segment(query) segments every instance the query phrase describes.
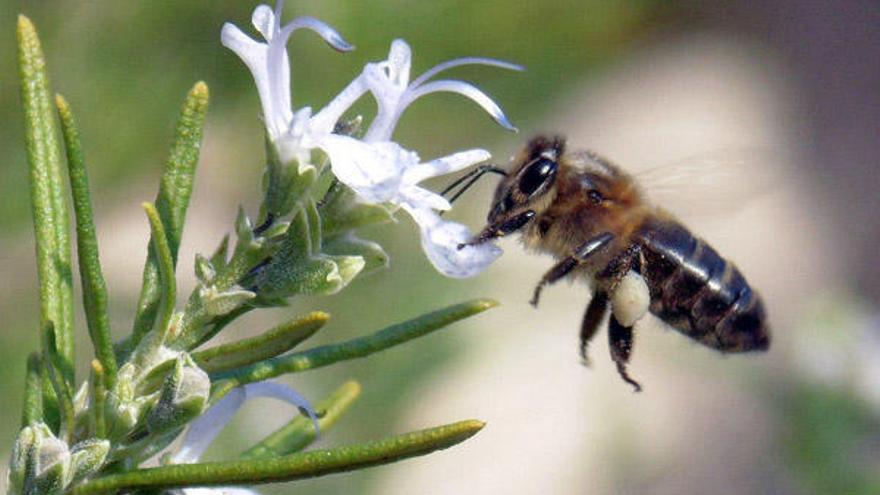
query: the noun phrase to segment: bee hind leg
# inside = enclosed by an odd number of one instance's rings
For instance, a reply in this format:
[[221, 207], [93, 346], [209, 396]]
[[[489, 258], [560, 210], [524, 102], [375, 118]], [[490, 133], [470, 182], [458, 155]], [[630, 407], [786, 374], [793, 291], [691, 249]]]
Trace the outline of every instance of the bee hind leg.
[[609, 323], [609, 344], [611, 357], [616, 365], [618, 372], [623, 380], [632, 386], [636, 392], [641, 392], [641, 385], [629, 376], [626, 367], [632, 351], [633, 341], [633, 336], [632, 327], [626, 327], [619, 323], [612, 314]]
[[606, 293], [602, 292], [596, 292], [586, 309], [583, 318], [579, 334], [580, 342], [580, 352], [584, 365], [589, 365], [589, 360], [587, 354], [587, 348], [590, 341], [598, 331], [599, 327], [607, 312], [608, 304], [608, 297]]
[[567, 275], [579, 265], [584, 262], [591, 256], [602, 249], [615, 237], [610, 232], [605, 232], [590, 239], [580, 246], [574, 254], [564, 259], [553, 266], [542, 278], [534, 290], [530, 305], [537, 307], [543, 287], [553, 284]]

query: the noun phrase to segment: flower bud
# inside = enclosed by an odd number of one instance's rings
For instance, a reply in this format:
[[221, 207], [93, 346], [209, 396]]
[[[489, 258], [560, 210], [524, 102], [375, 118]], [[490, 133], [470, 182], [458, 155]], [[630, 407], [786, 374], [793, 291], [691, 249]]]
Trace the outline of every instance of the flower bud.
[[103, 466], [110, 448], [110, 442], [104, 439], [93, 438], [78, 443], [71, 449], [72, 480], [82, 479], [97, 472]]
[[38, 449], [38, 443], [36, 430], [36, 426], [29, 426], [25, 427], [20, 431], [12, 450], [8, 474], [8, 482], [10, 493], [15, 494], [19, 494], [23, 493], [24, 486], [28, 473], [28, 460], [34, 457]]
[[239, 244], [244, 245], [251, 243], [254, 239], [253, 230], [253, 226], [251, 221], [245, 212], [240, 206], [235, 223], [235, 228], [236, 234]]
[[389, 256], [380, 245], [374, 242], [362, 239], [350, 232], [347, 235], [339, 236], [325, 242], [323, 249], [326, 254], [337, 255], [352, 255], [361, 257], [364, 261], [363, 273], [367, 273], [380, 268], [387, 268], [389, 263]]
[[142, 417], [145, 404], [151, 402], [145, 398], [135, 398], [137, 368], [131, 363], [126, 363], [118, 371], [116, 384], [107, 396], [107, 404], [105, 410], [107, 415], [108, 429], [111, 439], [123, 436], [134, 429]]
[[206, 405], [210, 389], [210, 380], [207, 374], [197, 366], [189, 355], [185, 353], [178, 357], [173, 371], [166, 379], [161, 390], [159, 400], [149, 413], [146, 420], [149, 431], [153, 434], [158, 433], [182, 426], [201, 414]]
[[214, 286], [209, 287], [201, 287], [199, 290], [199, 297], [201, 298], [204, 309], [209, 315], [216, 316], [221, 316], [231, 312], [246, 302], [256, 297], [256, 293], [241, 289], [230, 289], [219, 293]]
[[216, 276], [216, 272], [211, 262], [201, 254], [197, 254], [195, 258], [195, 273], [197, 278], [202, 284], [207, 286], [213, 284]]
[[10, 462], [9, 481], [11, 493], [24, 493], [26, 489], [30, 492], [42, 494], [57, 494], [64, 490], [72, 479], [71, 460], [70, 452], [66, 443], [56, 437], [44, 422], [27, 426], [22, 429], [15, 444]]

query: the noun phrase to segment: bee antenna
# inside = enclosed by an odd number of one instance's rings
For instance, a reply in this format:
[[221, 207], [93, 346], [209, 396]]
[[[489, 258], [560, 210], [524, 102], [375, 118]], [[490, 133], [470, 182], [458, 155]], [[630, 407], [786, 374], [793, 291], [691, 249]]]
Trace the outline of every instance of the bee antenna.
[[448, 200], [451, 204], [455, 201], [465, 192], [469, 189], [483, 176], [488, 173], [492, 173], [504, 176], [508, 175], [505, 170], [495, 165], [488, 164], [486, 165], [481, 165], [453, 182], [440, 193], [444, 197], [461, 185], [459, 190], [450, 196]]

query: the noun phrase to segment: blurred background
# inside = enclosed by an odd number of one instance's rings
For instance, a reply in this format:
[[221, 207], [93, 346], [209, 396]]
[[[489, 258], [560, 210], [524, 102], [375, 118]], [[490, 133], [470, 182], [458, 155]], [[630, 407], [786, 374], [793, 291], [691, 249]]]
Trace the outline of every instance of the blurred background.
[[[418, 248], [417, 228], [407, 219], [365, 233], [388, 248], [392, 268], [358, 280], [337, 297], [296, 300], [291, 307], [247, 317], [224, 335], [236, 339], [308, 309], [332, 312], [332, 323], [314, 338], [317, 344], [352, 337], [457, 301], [480, 296], [497, 298], [502, 306], [465, 323], [373, 357], [286, 379], [316, 401], [349, 377], [363, 383], [363, 397], [319, 445], [338, 445], [466, 418], [487, 420], [486, 430], [461, 446], [430, 456], [370, 470], [260, 489], [267, 493], [558, 493], [563, 494], [880, 493], [880, 264], [874, 258], [880, 236], [880, 64], [880, 5], [870, 0], [830, 2], [788, 0], [709, 2], [611, 1], [311, 1], [287, 2], [285, 18], [313, 14], [338, 28], [358, 49], [346, 56], [331, 51], [313, 34], [296, 34], [292, 43], [294, 105], [322, 106], [369, 62], [384, 59], [392, 38], [405, 38], [413, 48], [414, 76], [444, 59], [471, 55], [490, 56], [525, 64], [527, 72], [513, 73], [482, 67], [462, 68], [450, 76], [471, 80], [492, 94], [522, 132], [506, 134], [471, 103], [455, 95], [431, 96], [409, 108], [394, 137], [426, 159], [471, 147], [487, 147], [503, 165], [525, 138], [540, 131], [566, 134], [572, 148], [593, 148], [633, 172], [701, 157], [753, 164], [733, 171], [731, 194], [689, 186], [668, 207], [742, 269], [766, 300], [775, 339], [768, 354], [723, 357], [652, 321], [639, 324], [630, 371], [646, 389], [637, 395], [614, 372], [602, 334], [591, 347], [592, 367], [580, 366], [576, 333], [589, 293], [579, 284], [549, 288], [537, 311], [527, 304], [533, 285], [553, 261], [523, 253], [515, 241], [504, 241], [505, 256], [474, 281], [447, 280], [433, 271]], [[46, 49], [53, 89], [66, 95], [78, 117], [89, 166], [115, 333], [121, 337], [130, 329], [149, 232], [139, 204], [153, 198], [182, 97], [195, 80], [205, 80], [213, 92], [203, 152], [181, 252], [182, 298], [194, 284], [189, 261], [196, 252], [208, 253], [231, 227], [238, 204], [256, 212], [264, 148], [257, 95], [246, 67], [219, 43], [220, 25], [230, 20], [248, 31], [253, 2], [0, 0], [0, 161], [0, 311], [4, 324], [0, 337], [0, 455], [7, 456], [17, 428], [26, 354], [36, 346], [36, 280], [14, 42], [15, 15], [25, 12], [37, 25]], [[223, 438], [224, 450], [246, 447], [285, 419], [272, 402], [249, 404]], [[450, 217], [480, 228], [495, 181], [490, 178], [463, 198]], [[708, 211], [693, 194], [727, 203]], [[357, 110], [370, 116], [372, 103], [365, 99]]]

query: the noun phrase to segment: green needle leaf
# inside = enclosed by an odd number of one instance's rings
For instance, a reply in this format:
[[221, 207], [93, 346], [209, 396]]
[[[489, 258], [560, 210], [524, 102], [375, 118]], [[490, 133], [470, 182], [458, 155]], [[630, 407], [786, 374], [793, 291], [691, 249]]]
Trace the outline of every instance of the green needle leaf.
[[83, 294], [83, 303], [89, 332], [95, 351], [95, 355], [101, 363], [108, 386], [112, 388], [116, 378], [117, 365], [113, 348], [107, 309], [107, 290], [99, 259], [99, 254], [87, 173], [78, 131], [74, 117], [67, 101], [60, 95], [56, 95], [55, 101], [59, 116], [67, 154], [68, 172], [73, 201], [76, 223], [77, 250]]
[[63, 371], [64, 363], [63, 359], [56, 351], [54, 323], [49, 320], [44, 327], [43, 332], [46, 336], [42, 340], [44, 345], [43, 354], [43, 363], [50, 381], [55, 391], [59, 407], [60, 421], [61, 425], [59, 437], [68, 442], [74, 433], [74, 423], [75, 415], [73, 403], [73, 390], [64, 379]]
[[29, 181], [35, 232], [38, 277], [40, 288], [40, 329], [45, 328], [48, 321], [54, 322], [54, 339], [62, 377], [72, 389], [74, 382], [73, 304], [67, 207], [64, 195], [59, 146], [50, 96], [46, 65], [38, 35], [31, 21], [26, 16], [19, 16], [17, 28], [19, 73], [21, 85], [21, 98], [24, 111], [25, 136], [29, 167]]
[[165, 228], [157, 210], [154, 205], [144, 202], [143, 207], [148, 217], [151, 229], [151, 242], [153, 255], [157, 261], [160, 287], [162, 313], [159, 322], [159, 332], [163, 333], [168, 330], [174, 310], [176, 298], [176, 283], [174, 273], [174, 263]]
[[165, 489], [177, 487], [247, 485], [302, 479], [355, 470], [394, 462], [451, 447], [469, 438], [481, 430], [485, 424], [476, 420], [467, 420], [438, 427], [426, 429], [376, 441], [330, 449], [318, 450], [281, 457], [195, 464], [179, 464], [143, 469], [97, 478], [70, 489], [71, 495], [88, 495], [140, 489]]
[[[176, 262], [177, 254], [186, 213], [191, 195], [196, 166], [198, 161], [204, 123], [209, 101], [209, 93], [207, 85], [203, 82], [198, 82], [191, 89], [183, 105], [170, 155], [163, 174], [155, 203], [161, 219], [166, 228], [167, 241], [172, 259], [172, 267]], [[133, 349], [144, 335], [154, 326], [160, 302], [158, 260], [149, 252], [143, 274], [143, 284], [134, 323], [132, 338], [128, 345], [128, 350]]]
[[25, 384], [25, 392], [22, 417], [22, 426], [29, 426], [43, 421], [42, 398], [42, 378], [41, 369], [42, 365], [40, 359], [39, 354], [33, 353], [28, 356]]
[[373, 334], [344, 342], [328, 345], [267, 360], [246, 367], [213, 375], [212, 380], [229, 380], [235, 385], [242, 385], [275, 377], [285, 373], [297, 372], [321, 367], [345, 360], [363, 357], [406, 342], [415, 338], [420, 337], [457, 321], [482, 312], [496, 306], [497, 302], [487, 299], [481, 299], [455, 305], [388, 327]]
[[95, 436], [99, 438], [107, 438], [107, 429], [106, 425], [105, 412], [107, 393], [106, 374], [100, 361], [96, 359], [91, 362], [92, 372], [92, 387], [91, 394], [92, 403], [90, 407], [95, 427]]
[[[268, 458], [287, 455], [301, 450], [313, 442], [316, 436], [313, 424], [308, 416], [298, 415], [288, 423], [243, 453], [241, 457], [245, 459]], [[342, 385], [329, 397], [317, 405], [315, 411], [318, 416], [319, 430], [323, 432], [330, 428], [353, 403], [361, 393], [361, 387], [356, 381], [349, 381]]]
[[313, 312], [303, 317], [280, 324], [262, 335], [214, 347], [201, 351], [192, 354], [193, 359], [204, 370], [209, 373], [214, 373], [228, 370], [244, 366], [283, 354], [311, 336], [322, 328], [329, 318], [328, 313], [318, 312]]
[[343, 185], [336, 183], [326, 194], [321, 203], [320, 212], [325, 237], [331, 237], [367, 225], [385, 223], [393, 221], [393, 215], [386, 206], [379, 204], [369, 204], [359, 200], [353, 190]]

